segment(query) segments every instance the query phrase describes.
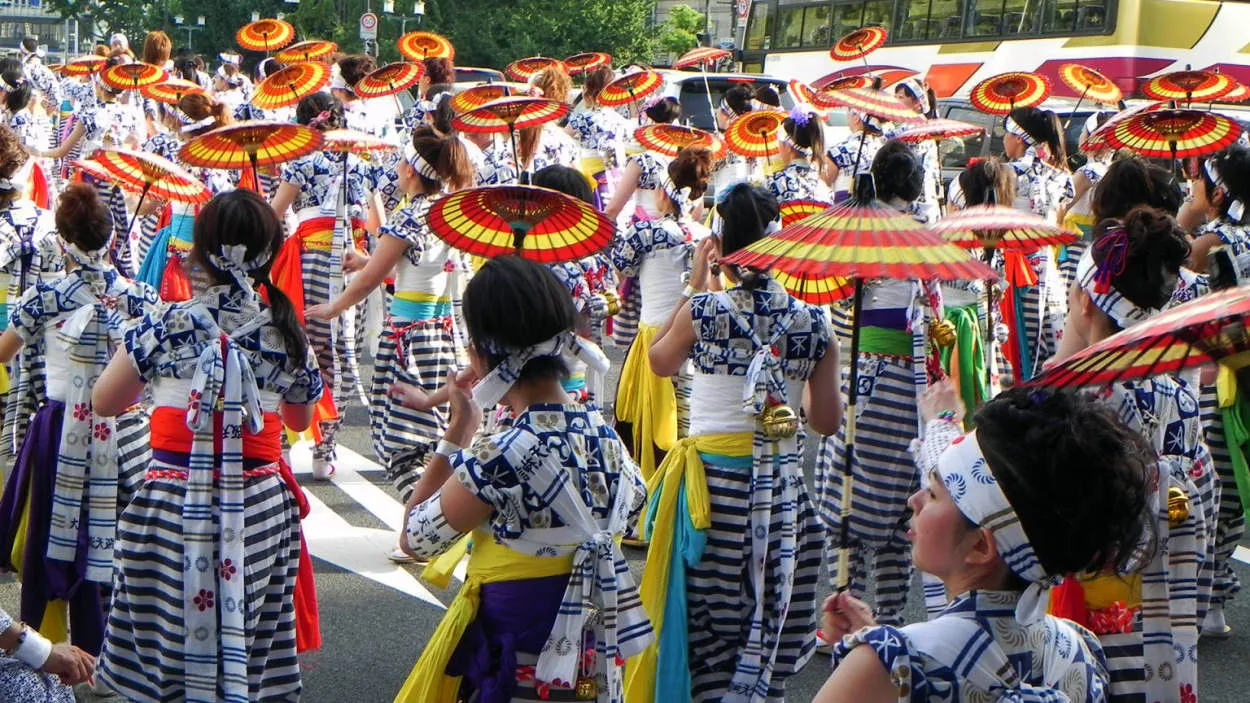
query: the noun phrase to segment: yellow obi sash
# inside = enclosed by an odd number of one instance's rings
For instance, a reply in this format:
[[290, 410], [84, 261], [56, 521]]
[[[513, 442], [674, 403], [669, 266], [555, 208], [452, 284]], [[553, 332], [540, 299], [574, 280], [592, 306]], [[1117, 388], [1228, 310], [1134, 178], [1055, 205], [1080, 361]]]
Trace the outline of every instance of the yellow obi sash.
[[636, 337], [630, 348], [621, 371], [616, 400], [616, 416], [618, 420], [632, 424], [633, 456], [641, 470], [644, 480], [650, 480], [656, 470], [653, 445], [666, 452], [677, 442], [677, 405], [675, 388], [671, 380], [654, 374], [649, 366], [648, 351], [660, 329], [640, 322]]
[[[625, 689], [626, 703], [651, 703], [656, 700], [656, 684], [662, 656], [671, 656], [677, 652], [661, 654], [660, 643], [664, 641], [666, 650], [677, 648], [687, 651], [680, 632], [675, 640], [669, 637], [673, 627], [684, 629], [687, 625], [684, 618], [665, 627], [666, 602], [671, 589], [679, 587], [684, 594], [684, 569], [674, 574], [674, 546], [677, 533], [688, 521], [695, 531], [710, 529], [710, 501], [702, 454], [729, 456], [751, 456], [753, 452], [753, 433], [706, 434], [682, 439], [669, 452], [657, 471], [646, 481], [651, 504], [647, 515], [653, 526], [640, 589], [640, 597], [658, 637], [628, 665]], [[684, 495], [684, 504], [678, 499]]]
[[[473, 548], [467, 568], [466, 579], [395, 699], [395, 703], [456, 703], [462, 677], [447, 676], [445, 670], [467, 627], [476, 619], [480, 603], [481, 584], [551, 577], [571, 573], [574, 553], [557, 557], [542, 557], [528, 556], [497, 543], [491, 534], [479, 529], [471, 534]], [[450, 572], [467, 551], [470, 539], [466, 537], [450, 550], [429, 565], [423, 574], [423, 578], [445, 589]]]

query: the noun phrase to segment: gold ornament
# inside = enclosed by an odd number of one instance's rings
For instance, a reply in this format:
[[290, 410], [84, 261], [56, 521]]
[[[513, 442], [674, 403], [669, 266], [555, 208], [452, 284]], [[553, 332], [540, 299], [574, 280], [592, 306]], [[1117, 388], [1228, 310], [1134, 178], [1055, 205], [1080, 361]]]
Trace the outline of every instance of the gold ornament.
[[592, 677], [584, 676], [580, 676], [576, 682], [575, 691], [575, 696], [577, 700], [597, 700], [598, 687], [596, 680]]
[[1168, 488], [1168, 501], [1167, 506], [1169, 523], [1170, 527], [1175, 528], [1180, 527], [1189, 516], [1191, 504], [1190, 499], [1183, 489], [1177, 486], [1173, 486]]
[[613, 316], [619, 314], [621, 310], [621, 302], [616, 290], [605, 290], [602, 294], [606, 304], [607, 316]]
[[945, 348], [953, 346], [956, 342], [957, 332], [955, 324], [949, 320], [944, 319], [931, 321], [928, 326], [928, 336], [938, 347]]
[[798, 416], [790, 406], [783, 404], [776, 404], [766, 408], [761, 415], [761, 421], [764, 433], [767, 438], [774, 441], [791, 438], [798, 432]]

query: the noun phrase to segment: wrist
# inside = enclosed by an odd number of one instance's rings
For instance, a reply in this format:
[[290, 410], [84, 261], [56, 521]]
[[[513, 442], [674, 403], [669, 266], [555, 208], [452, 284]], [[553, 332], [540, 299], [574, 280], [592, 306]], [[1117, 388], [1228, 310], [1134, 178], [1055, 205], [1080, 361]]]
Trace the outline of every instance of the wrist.
[[41, 669], [48, 659], [52, 651], [52, 642], [24, 623], [23, 630], [19, 636], [18, 642], [11, 653], [13, 657], [35, 669]]
[[682, 297], [686, 298], [690, 298], [704, 291], [693, 286], [688, 284], [684, 288], [682, 293]]

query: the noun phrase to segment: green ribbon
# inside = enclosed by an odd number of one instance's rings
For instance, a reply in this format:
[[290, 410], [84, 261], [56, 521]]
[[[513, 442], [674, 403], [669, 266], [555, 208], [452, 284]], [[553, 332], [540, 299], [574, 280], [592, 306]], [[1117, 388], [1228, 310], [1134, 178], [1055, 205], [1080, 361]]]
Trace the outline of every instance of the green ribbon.
[[860, 329], [860, 353], [879, 354], [910, 358], [913, 353], [913, 335], [910, 331], [872, 326], [865, 326]]
[[976, 303], [965, 306], [944, 308], [945, 318], [954, 324], [956, 329], [956, 347], [941, 347], [941, 359], [943, 367], [949, 375], [953, 348], [958, 348], [959, 364], [959, 387], [962, 400], [967, 411], [966, 422], [970, 423], [973, 410], [981, 404], [989, 395], [989, 380], [982, 345], [981, 332], [979, 322], [979, 307]]
[[1239, 391], [1232, 405], [1220, 409], [1224, 426], [1224, 437], [1232, 462], [1236, 482], [1242, 505], [1243, 512], [1250, 521], [1250, 466], [1247, 461], [1246, 452], [1247, 445], [1250, 441], [1250, 425], [1246, 418], [1250, 414], [1244, 394]]

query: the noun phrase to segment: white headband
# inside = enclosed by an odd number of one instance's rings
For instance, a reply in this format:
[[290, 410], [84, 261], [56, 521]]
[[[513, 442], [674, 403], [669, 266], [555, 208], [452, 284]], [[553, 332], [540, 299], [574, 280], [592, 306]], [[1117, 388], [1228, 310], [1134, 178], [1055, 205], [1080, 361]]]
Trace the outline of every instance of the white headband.
[[412, 168], [419, 174], [425, 178], [430, 180], [442, 182], [437, 169], [424, 158], [409, 141], [405, 145], [404, 153], [407, 161]]
[[1017, 620], [1023, 623], [1031, 622], [1045, 614], [1047, 605], [1046, 589], [1053, 585], [1053, 581], [1038, 558], [1018, 517], [997, 481], [980, 447], [975, 431], [955, 439], [939, 458], [936, 471], [943, 485], [962, 514], [980, 527], [988, 529], [992, 534], [999, 553], [1011, 571], [1030, 585], [1021, 598], [1016, 610]]
[[780, 143], [790, 148], [805, 158], [810, 158], [812, 155], [812, 149], [809, 147], [802, 147], [797, 144], [790, 135], [784, 132], [783, 129], [780, 140]]
[[1104, 113], [1101, 111], [1094, 111], [1086, 120], [1083, 127], [1084, 132], [1088, 135], [1093, 133], [1099, 126], [1098, 118]]
[[[1104, 233], [1094, 244], [1086, 249], [1078, 263], [1076, 279], [1082, 290], [1089, 296], [1096, 307], [1110, 317], [1120, 329], [1127, 329], [1148, 319], [1152, 312], [1137, 306], [1118, 292], [1113, 285], [1112, 278], [1124, 271], [1128, 249], [1128, 234], [1122, 227], [1117, 226]], [[1105, 254], [1101, 264], [1095, 263], [1093, 253], [1095, 248], [1103, 249]]]
[[722, 98], [718, 108], [720, 112], [731, 118], [739, 116], [739, 113], [730, 106], [726, 99]]
[[189, 133], [208, 127], [213, 126], [216, 122], [216, 118], [211, 115], [200, 120], [188, 123], [182, 127], [181, 132], [185, 134]]
[[487, 410], [493, 409], [518, 380], [525, 365], [531, 360], [544, 357], [572, 356], [586, 363], [588, 368], [599, 373], [605, 373], [609, 370], [610, 362], [602, 350], [595, 344], [569, 331], [523, 350], [509, 350], [505, 359], [473, 388], [473, 397], [480, 407]]
[[1004, 119], [1004, 131], [1015, 136], [1022, 140], [1028, 146], [1034, 146], [1037, 140], [1027, 132], [1012, 118], [1009, 116]]
[[928, 92], [920, 82], [914, 79], [909, 79], [899, 84], [902, 89], [909, 94], [912, 98], [920, 103], [921, 113], [928, 113], [932, 107], [929, 103], [929, 97]]
[[243, 244], [236, 245], [222, 245], [220, 255], [211, 253], [206, 256], [213, 266], [230, 275], [241, 289], [253, 299], [257, 296], [251, 282], [250, 272], [267, 264], [272, 256], [268, 248], [258, 253], [255, 258], [248, 260], [247, 255], [247, 246]]
[[[1207, 159], [1203, 164], [1204, 171], [1217, 189], [1222, 189], [1226, 195], [1230, 195], [1228, 189], [1223, 180], [1220, 176], [1214, 164], [1214, 159]], [[1245, 215], [1245, 205], [1241, 199], [1233, 199], [1228, 204], [1227, 214], [1234, 222], [1241, 223]]]

